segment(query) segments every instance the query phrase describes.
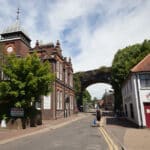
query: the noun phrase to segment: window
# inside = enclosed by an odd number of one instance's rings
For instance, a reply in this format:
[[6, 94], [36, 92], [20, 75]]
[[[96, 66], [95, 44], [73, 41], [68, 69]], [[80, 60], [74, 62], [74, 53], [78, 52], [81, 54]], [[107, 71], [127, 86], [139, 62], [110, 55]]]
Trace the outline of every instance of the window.
[[141, 74], [139, 75], [140, 79], [140, 84], [141, 88], [150, 88], [150, 74], [148, 73], [144, 73], [146, 74]]
[[57, 91], [57, 109], [61, 108], [60, 107], [60, 106], [59, 103], [60, 105], [59, 98], [60, 100], [59, 95], [59, 91]]
[[127, 104], [125, 104], [125, 115], [128, 116], [127, 108]]
[[3, 80], [10, 80], [10, 78], [4, 74], [3, 70], [0, 69], [0, 81]]
[[59, 77], [59, 61], [57, 61], [56, 66], [56, 75], [58, 79]]
[[73, 110], [73, 96], [70, 96], [70, 109]]
[[36, 102], [35, 104], [35, 108], [38, 110], [41, 110], [41, 103], [40, 102]]
[[63, 69], [62, 64], [61, 62], [60, 64], [60, 80], [62, 80]]
[[134, 114], [133, 105], [134, 104], [130, 103], [130, 110], [131, 118], [134, 119]]
[[73, 87], [73, 77], [71, 73], [70, 76], [70, 86]]
[[66, 69], [65, 71], [65, 82], [67, 85], [68, 81], [68, 73]]
[[43, 108], [46, 109], [51, 109], [51, 94], [47, 96], [44, 96], [43, 103]]
[[64, 93], [60, 92], [60, 109], [62, 109], [62, 105], [63, 101], [62, 102], [63, 98], [63, 94]]
[[63, 95], [61, 91], [57, 91], [57, 110], [58, 110], [62, 109], [62, 105], [63, 101], [62, 103], [63, 97]]

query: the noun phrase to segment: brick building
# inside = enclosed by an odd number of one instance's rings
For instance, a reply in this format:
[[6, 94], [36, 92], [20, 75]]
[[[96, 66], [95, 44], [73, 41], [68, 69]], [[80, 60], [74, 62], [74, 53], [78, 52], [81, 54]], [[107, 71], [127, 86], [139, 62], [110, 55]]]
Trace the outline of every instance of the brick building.
[[104, 101], [103, 105], [106, 110], [114, 110], [114, 95], [113, 91], [105, 91], [104, 98], [103, 96]]
[[[51, 65], [52, 71], [56, 76], [56, 78], [53, 84], [53, 91], [47, 96], [41, 96], [41, 103], [37, 103], [37, 109], [41, 109], [43, 119], [55, 119], [65, 117], [67, 117], [73, 114], [75, 109], [75, 104], [73, 84], [73, 70], [71, 60], [70, 58], [68, 59], [62, 55], [62, 50], [59, 41], [57, 41], [55, 45], [52, 43], [44, 44], [40, 45], [38, 41], [36, 41], [35, 47], [31, 48], [31, 39], [21, 27], [18, 20], [17, 20], [15, 24], [7, 28], [1, 33], [1, 37], [0, 42], [3, 47], [3, 49], [6, 54], [9, 53], [14, 53], [19, 57], [24, 57], [28, 54], [32, 54], [35, 50], [37, 53], [42, 61], [48, 60]], [[1, 72], [1, 79], [2, 77], [2, 70]]]

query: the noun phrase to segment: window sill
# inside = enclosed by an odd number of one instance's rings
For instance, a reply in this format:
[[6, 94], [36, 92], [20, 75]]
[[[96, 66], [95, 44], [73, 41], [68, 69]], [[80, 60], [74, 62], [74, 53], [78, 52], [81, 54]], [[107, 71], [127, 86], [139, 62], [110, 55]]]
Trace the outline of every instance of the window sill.
[[150, 87], [146, 87], [148, 88], [140, 88], [140, 90], [150, 90]]

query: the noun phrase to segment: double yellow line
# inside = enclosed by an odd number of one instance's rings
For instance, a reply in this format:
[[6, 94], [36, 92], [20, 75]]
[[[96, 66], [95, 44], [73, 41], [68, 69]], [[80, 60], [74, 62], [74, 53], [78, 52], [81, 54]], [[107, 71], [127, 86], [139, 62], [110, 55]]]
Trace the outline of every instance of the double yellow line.
[[118, 150], [118, 147], [117, 146], [110, 137], [106, 131], [101, 125], [99, 128], [99, 129], [102, 134], [103, 135], [105, 140], [106, 140], [107, 144], [108, 144], [109, 150]]

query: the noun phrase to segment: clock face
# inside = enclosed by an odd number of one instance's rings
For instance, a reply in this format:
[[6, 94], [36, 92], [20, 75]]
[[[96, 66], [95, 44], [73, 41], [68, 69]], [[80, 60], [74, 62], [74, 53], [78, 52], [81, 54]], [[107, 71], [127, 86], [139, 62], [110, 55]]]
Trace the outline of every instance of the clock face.
[[7, 49], [8, 54], [9, 53], [13, 52], [13, 47], [9, 46]]

